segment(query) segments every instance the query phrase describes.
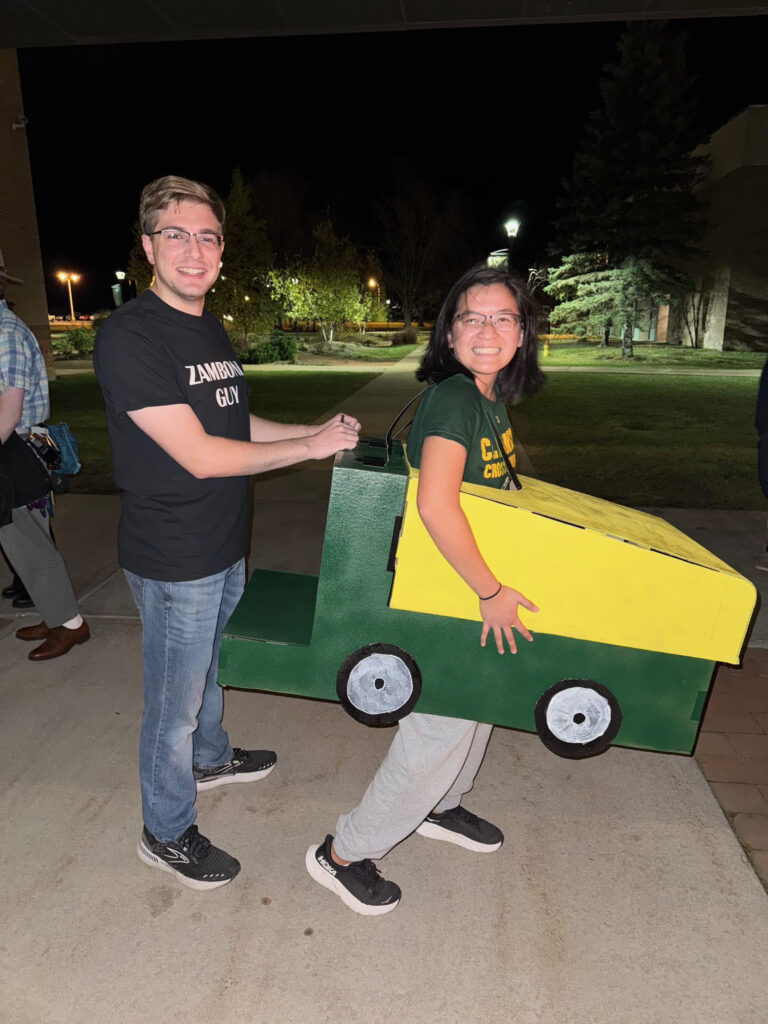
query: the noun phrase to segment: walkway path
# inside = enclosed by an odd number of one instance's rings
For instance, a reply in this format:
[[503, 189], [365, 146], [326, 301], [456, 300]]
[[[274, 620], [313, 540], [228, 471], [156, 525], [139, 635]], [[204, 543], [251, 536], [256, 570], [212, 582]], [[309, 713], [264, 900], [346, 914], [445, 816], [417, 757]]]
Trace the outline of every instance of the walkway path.
[[[236, 743], [273, 744], [281, 757], [276, 771], [263, 783], [215, 790], [199, 799], [200, 827], [241, 859], [244, 870], [232, 884], [212, 894], [195, 894], [140, 863], [134, 852], [140, 823], [135, 761], [141, 702], [138, 622], [115, 558], [116, 496], [70, 496], [60, 499], [58, 535], [92, 628], [93, 640], [57, 661], [32, 665], [13, 633], [19, 622], [6, 604], [0, 621], [0, 806], [5, 844], [0, 900], [3, 909], [2, 1024], [132, 1024], [144, 1018], [164, 1023], [186, 1015], [221, 1024], [453, 1024], [669, 1024], [764, 1024], [768, 1017], [768, 899], [694, 759], [614, 748], [592, 761], [568, 762], [551, 755], [533, 735], [497, 728], [469, 805], [503, 825], [508, 839], [496, 855], [483, 857], [414, 836], [392, 852], [382, 866], [404, 889], [402, 905], [385, 919], [360, 919], [308, 879], [303, 862], [306, 844], [320, 840], [341, 811], [353, 805], [390, 741], [391, 730], [367, 730], [348, 718], [337, 705], [247, 691], [228, 691], [225, 716]], [[316, 572], [330, 469], [325, 465], [270, 474], [256, 481], [252, 563]], [[345, 403], [378, 436], [417, 387], [409, 361], [390, 368]], [[687, 528], [715, 551], [736, 553], [747, 567], [763, 533], [757, 513], [693, 513]], [[742, 671], [728, 670], [726, 691], [742, 695], [750, 671], [763, 694], [761, 650]], [[735, 728], [724, 737], [758, 735]], [[749, 759], [748, 745], [733, 756]]]

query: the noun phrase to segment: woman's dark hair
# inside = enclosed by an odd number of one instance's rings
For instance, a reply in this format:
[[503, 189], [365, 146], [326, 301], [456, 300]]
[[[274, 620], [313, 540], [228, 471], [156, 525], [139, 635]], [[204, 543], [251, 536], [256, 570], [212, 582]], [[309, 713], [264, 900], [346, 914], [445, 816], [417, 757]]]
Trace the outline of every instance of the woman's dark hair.
[[438, 383], [458, 373], [471, 377], [472, 373], [456, 359], [449, 345], [448, 339], [460, 300], [469, 289], [501, 284], [513, 295], [523, 322], [523, 337], [521, 346], [513, 359], [497, 376], [498, 397], [515, 405], [523, 395], [538, 392], [544, 383], [544, 377], [538, 365], [536, 333], [538, 308], [523, 282], [507, 270], [479, 264], [464, 273], [450, 289], [436, 320], [428, 345], [416, 375], [418, 380]]

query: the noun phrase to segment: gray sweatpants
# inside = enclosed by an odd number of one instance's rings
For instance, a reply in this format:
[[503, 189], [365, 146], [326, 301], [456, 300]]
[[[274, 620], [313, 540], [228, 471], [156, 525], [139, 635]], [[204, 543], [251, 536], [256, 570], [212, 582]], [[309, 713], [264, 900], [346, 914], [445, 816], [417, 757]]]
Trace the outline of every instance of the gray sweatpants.
[[401, 720], [389, 751], [357, 807], [338, 819], [333, 851], [343, 860], [379, 859], [416, 829], [431, 811], [443, 812], [459, 805], [463, 796], [470, 791], [484, 756], [493, 726], [464, 720], [416, 713], [412, 713]]
[[54, 627], [72, 619], [79, 614], [77, 603], [63, 558], [52, 542], [50, 534], [49, 518], [36, 509], [29, 510], [25, 506], [13, 509], [11, 522], [0, 528], [0, 543], [43, 619], [49, 627]]

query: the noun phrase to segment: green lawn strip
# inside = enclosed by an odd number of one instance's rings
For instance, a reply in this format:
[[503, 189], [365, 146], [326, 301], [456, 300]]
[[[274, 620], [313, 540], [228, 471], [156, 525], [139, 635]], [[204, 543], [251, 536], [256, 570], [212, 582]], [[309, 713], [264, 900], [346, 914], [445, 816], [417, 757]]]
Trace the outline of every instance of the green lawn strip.
[[334, 342], [313, 348], [300, 350], [299, 360], [303, 351], [307, 351], [316, 359], [326, 358], [329, 365], [339, 360], [345, 360], [365, 362], [395, 362], [414, 352], [417, 346], [413, 345], [371, 346], [348, 340], [343, 342]]
[[[250, 408], [254, 413], [279, 422], [311, 423], [378, 375], [374, 372], [345, 371], [314, 373], [310, 371], [276, 371], [266, 373], [245, 371], [250, 387]], [[83, 373], [60, 378], [50, 384], [52, 422], [67, 422], [78, 440], [82, 472], [70, 480], [70, 492], [75, 493], [115, 493], [101, 391], [93, 374]]]
[[415, 349], [415, 345], [396, 345], [398, 346], [380, 347], [367, 347], [355, 346], [353, 351], [348, 358], [363, 361], [378, 361], [394, 362], [398, 361], [405, 356], [413, 353]]
[[758, 381], [748, 378], [730, 378], [593, 374], [587, 372], [551, 375], [543, 391], [510, 410], [513, 425], [540, 478], [629, 506], [761, 509], [766, 505], [756, 479], [756, 437], [752, 421]]
[[324, 371], [318, 374], [309, 369], [305, 371], [270, 371], [266, 373], [245, 370], [250, 388], [250, 409], [254, 414], [279, 422], [313, 423], [326, 411], [331, 409], [379, 375], [376, 371]]
[[545, 370], [549, 366], [597, 366], [630, 368], [634, 366], [641, 368], [679, 368], [720, 370], [731, 369], [760, 370], [766, 361], [766, 353], [756, 352], [724, 352], [654, 344], [634, 344], [634, 358], [628, 359], [621, 357], [620, 345], [615, 344], [603, 349], [597, 343], [578, 341], [554, 341], [550, 343], [548, 354], [541, 339], [539, 343], [540, 362]]

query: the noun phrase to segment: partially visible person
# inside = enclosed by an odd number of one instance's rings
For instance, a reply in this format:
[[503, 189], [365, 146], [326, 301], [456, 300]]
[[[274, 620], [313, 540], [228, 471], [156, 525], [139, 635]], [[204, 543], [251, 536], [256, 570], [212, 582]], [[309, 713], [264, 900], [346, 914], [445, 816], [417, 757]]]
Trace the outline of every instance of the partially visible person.
[[[408, 437], [407, 458], [419, 472], [416, 508], [437, 549], [477, 596], [481, 620], [480, 645], [491, 638], [499, 654], [516, 652], [515, 631], [530, 642], [533, 638], [520, 617], [521, 608], [534, 613], [539, 609], [507, 580], [498, 579], [483, 558], [459, 501], [462, 481], [508, 490], [513, 472], [514, 444], [505, 405], [539, 389], [543, 379], [537, 364], [535, 307], [523, 284], [504, 270], [480, 265], [465, 273], [452, 287], [439, 314], [416, 378], [430, 382], [421, 401]], [[413, 832], [481, 854], [500, 848], [504, 836], [497, 826], [467, 810], [461, 800], [471, 791], [493, 729], [490, 724], [413, 712], [401, 719], [388, 753], [356, 808], [338, 818], [335, 834], [308, 849], [305, 862], [309, 875], [357, 913], [374, 916], [392, 911], [402, 896], [398, 885], [381, 877], [374, 863]]]
[[149, 184], [142, 192], [139, 214], [144, 252], [155, 273], [151, 288], [113, 313], [95, 337], [94, 366], [104, 395], [115, 479], [123, 494], [117, 553], [142, 621], [144, 708], [138, 749], [144, 825], [137, 851], [143, 863], [175, 875], [181, 884], [204, 891], [230, 882], [240, 870], [239, 862], [197, 831], [195, 793], [221, 785], [262, 779], [273, 770], [277, 756], [271, 751], [233, 748], [222, 724], [223, 698], [216, 676], [221, 633], [243, 590], [248, 537], [250, 476], [310, 459], [320, 459], [356, 446], [360, 424], [352, 417], [339, 414], [320, 426], [280, 424], [249, 414], [247, 381], [222, 325], [205, 307], [205, 296], [218, 278], [223, 250], [224, 206], [209, 185], [170, 175]]
[[10, 521], [0, 526], [0, 545], [43, 620], [36, 625], [20, 628], [16, 633], [17, 638], [26, 641], [43, 641], [29, 653], [29, 660], [40, 661], [59, 657], [90, 638], [89, 626], [81, 617], [64, 561], [51, 539], [48, 500], [48, 484], [44, 476], [35, 476], [34, 456], [31, 465], [22, 437], [35, 424], [45, 421], [50, 413], [47, 377], [44, 359], [34, 335], [9, 307], [5, 297], [6, 285], [24, 283], [8, 273], [0, 251], [0, 445], [0, 464], [14, 485], [15, 498]]
[[2, 598], [7, 600], [11, 600], [13, 608], [24, 609], [33, 607], [34, 603], [29, 596], [23, 583], [0, 545], [0, 552], [12, 576], [12, 582], [1, 590]]
[[[755, 412], [755, 426], [758, 434], [757, 449], [757, 476], [764, 495], [768, 500], [768, 360], [766, 360], [761, 374]], [[754, 563], [756, 569], [768, 572], [768, 522], [767, 525], [766, 545], [764, 550]]]

